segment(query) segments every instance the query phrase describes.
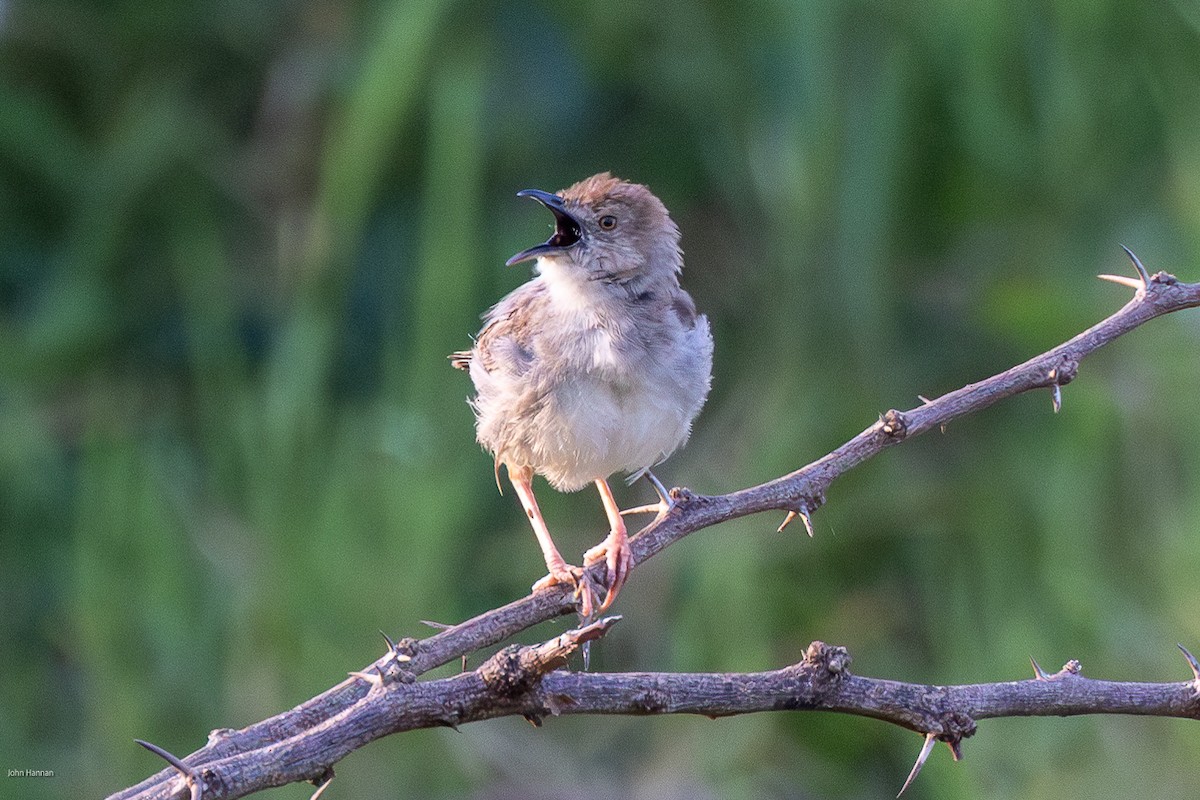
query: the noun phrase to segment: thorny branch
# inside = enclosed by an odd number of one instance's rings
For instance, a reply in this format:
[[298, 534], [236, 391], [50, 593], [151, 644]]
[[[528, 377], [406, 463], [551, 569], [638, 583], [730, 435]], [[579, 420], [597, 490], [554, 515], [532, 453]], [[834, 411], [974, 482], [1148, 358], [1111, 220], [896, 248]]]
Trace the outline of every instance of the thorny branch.
[[[852, 676], [848, 671], [849, 658], [843, 649], [814, 643], [803, 663], [768, 673], [721, 675], [567, 673], [553, 670], [571, 649], [603, 634], [615, 619], [607, 618], [532, 648], [506, 648], [475, 671], [442, 680], [418, 682], [418, 676], [441, 665], [500, 642], [536, 624], [575, 611], [570, 588], [556, 585], [420, 640], [388, 641], [388, 654], [327, 691], [286, 712], [243, 729], [213, 731], [209, 744], [141, 783], [112, 795], [109, 800], [164, 798], [234, 798], [293, 781], [308, 780], [324, 787], [332, 776], [331, 765], [355, 749], [387, 733], [434, 725], [451, 725], [518, 713], [536, 721], [548, 714], [581, 713], [635, 714], [694, 713], [718, 716], [768, 710], [824, 709], [875, 717], [927, 734], [909, 782], [915, 777], [935, 740], [947, 741], [957, 758], [959, 741], [973, 732], [976, 720], [992, 717], [1116, 713], [1200, 718], [1200, 667], [1185, 649], [1196, 680], [1171, 684], [1119, 683], [1084, 679], [1071, 664], [1052, 676], [1035, 666], [1035, 680], [953, 687], [922, 686]], [[909, 411], [888, 410], [877, 422], [821, 459], [776, 480], [725, 495], [704, 497], [683, 489], [672, 490], [673, 507], [630, 540], [635, 567], [690, 533], [733, 519], [771, 509], [789, 512], [781, 528], [799, 516], [811, 535], [811, 514], [825, 502], [826, 492], [836, 478], [892, 445], [1030, 389], [1050, 389], [1054, 411], [1061, 406], [1061, 387], [1073, 380], [1083, 357], [1157, 316], [1200, 305], [1200, 283], [1182, 283], [1163, 271], [1151, 276], [1128, 249], [1139, 277], [1099, 276], [1134, 289], [1134, 298], [1116, 313], [1064, 343], [1002, 373], [931, 400]]]

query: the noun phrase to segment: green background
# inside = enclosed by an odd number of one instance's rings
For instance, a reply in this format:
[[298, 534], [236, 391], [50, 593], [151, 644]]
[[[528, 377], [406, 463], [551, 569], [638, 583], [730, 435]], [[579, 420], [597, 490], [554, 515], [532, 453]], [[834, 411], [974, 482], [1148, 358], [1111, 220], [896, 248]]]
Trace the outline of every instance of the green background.
[[[1184, 280], [1200, 280], [1200, 6], [1193, 2], [684, 2], [107, 2], [11, 1], [0, 25], [0, 769], [53, 769], [55, 779], [2, 779], [0, 795], [35, 798], [105, 795], [160, 769], [135, 736], [185, 755], [215, 727], [241, 727], [300, 703], [382, 654], [379, 633], [425, 636], [420, 618], [455, 622], [521, 596], [544, 568], [514, 497], [495, 493], [490, 459], [474, 444], [466, 378], [444, 356], [469, 344], [481, 311], [530, 274], [504, 258], [545, 238], [548, 216], [515, 191], [560, 188], [602, 169], [651, 185], [683, 229], [687, 284], [716, 336], [714, 388], [689, 446], [658, 470], [666, 483], [718, 494], [771, 479], [823, 455], [893, 407], [907, 408], [1048, 349], [1120, 307], [1129, 291], [1094, 279], [1098, 271], [1132, 274], [1119, 243]], [[626, 617], [593, 652], [593, 669], [735, 671], [795, 663], [813, 638], [849, 647], [856, 673], [935, 684], [1028, 678], [1030, 654], [1050, 670], [1075, 657], [1092, 677], [1181, 682], [1190, 674], [1174, 643], [1200, 649], [1200, 315], [1188, 311], [1143, 327], [1086, 361], [1055, 416], [1047, 391], [1019, 397], [881, 455], [834, 484], [810, 541], [798, 525], [776, 535], [780, 515], [757, 516], [694, 534], [634, 573], [615, 610]], [[786, 798], [893, 797], [922, 744], [919, 735], [863, 718], [778, 712], [733, 719], [554, 718], [537, 731], [519, 718], [391, 737], [346, 758], [325, 798]], [[917, 798], [1193, 797], [1200, 793], [1200, 725], [1172, 719], [1094, 718], [985, 721], [956, 765], [939, 746], [910, 795]], [[560, 497], [539, 483], [545, 514], [568, 558], [599, 541], [607, 527], [594, 491]], [[625, 505], [651, 499], [643, 484], [617, 492]], [[563, 619], [521, 636], [528, 642], [564, 629]], [[297, 785], [265, 796], [307, 797]]]

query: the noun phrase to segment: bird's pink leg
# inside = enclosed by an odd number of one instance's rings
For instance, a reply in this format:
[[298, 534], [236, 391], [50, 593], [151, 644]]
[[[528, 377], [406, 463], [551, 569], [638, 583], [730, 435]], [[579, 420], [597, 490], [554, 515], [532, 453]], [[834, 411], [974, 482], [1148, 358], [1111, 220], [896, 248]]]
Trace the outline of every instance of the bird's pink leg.
[[595, 592], [587, 580], [582, 569], [566, 563], [552, 540], [533, 493], [532, 484], [533, 470], [528, 467], [508, 470], [509, 478], [525, 511], [540, 545], [549, 574], [535, 583], [531, 590], [536, 591], [562, 583], [575, 587], [575, 596], [580, 602], [580, 614], [585, 618], [591, 616], [595, 605]]
[[595, 482], [611, 526], [609, 535], [604, 541], [586, 553], [584, 559], [585, 568], [601, 561], [605, 562], [607, 567], [607, 595], [598, 610], [604, 611], [614, 602], [632, 567], [632, 553], [628, 543], [626, 527], [619, 508], [606, 481], [598, 478]]

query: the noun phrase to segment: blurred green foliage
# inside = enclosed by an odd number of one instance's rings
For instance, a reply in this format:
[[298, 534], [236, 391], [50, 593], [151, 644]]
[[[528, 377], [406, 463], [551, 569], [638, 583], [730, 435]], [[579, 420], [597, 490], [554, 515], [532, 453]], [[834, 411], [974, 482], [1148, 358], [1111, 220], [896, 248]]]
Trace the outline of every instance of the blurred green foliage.
[[[1128, 270], [1117, 243], [1130, 244], [1150, 267], [1200, 280], [1200, 12], [1192, 2], [841, 2], [484, 3], [441, 0], [239, 3], [10, 1], [0, 13], [0, 768], [54, 769], [54, 780], [6, 780], [5, 797], [97, 796], [135, 782], [162, 766], [130, 742], [137, 735], [182, 754], [201, 746], [209, 728], [243, 726], [301, 702], [379, 655], [378, 630], [422, 636], [419, 619], [457, 621], [518, 597], [543, 571], [537, 547], [512, 497], [495, 494], [490, 460], [474, 446], [466, 380], [443, 357], [468, 343], [479, 313], [529, 274], [501, 267], [505, 257], [543, 238], [545, 217], [512, 194], [527, 185], [554, 190], [601, 169], [651, 185], [683, 228], [688, 284], [718, 337], [714, 391], [689, 447], [660, 470], [664, 480], [713, 494], [760, 482], [813, 460], [871, 423], [879, 412], [974, 381], [1054, 345], [1119, 307], [1128, 294], [1091, 276]], [[637, 572], [618, 604], [626, 619], [594, 652], [593, 669], [760, 670], [795, 662], [815, 637], [850, 647], [859, 673], [938, 684], [1025, 678], [1030, 653], [1049, 668], [1075, 656], [1092, 676], [1166, 681], [1188, 676], [1174, 642], [1200, 646], [1200, 316], [1184, 313], [1142, 328], [1086, 362], [1056, 416], [1046, 395], [1021, 397], [887, 453], [839, 481], [816, 518], [816, 539], [759, 516], [694, 535]], [[920, 737], [866, 719], [781, 713], [734, 719], [555, 719], [538, 731], [515, 719], [390, 738], [348, 758], [329, 797], [882, 797], [897, 790], [920, 746]], [[958, 765], [939, 750], [912, 791], [913, 798], [1196, 797], [1200, 728], [1180, 721], [1093, 718], [984, 722]], [[541, 495], [564, 552], [579, 554], [605, 533], [596, 497]], [[625, 503], [647, 501], [640, 485], [621, 493]]]

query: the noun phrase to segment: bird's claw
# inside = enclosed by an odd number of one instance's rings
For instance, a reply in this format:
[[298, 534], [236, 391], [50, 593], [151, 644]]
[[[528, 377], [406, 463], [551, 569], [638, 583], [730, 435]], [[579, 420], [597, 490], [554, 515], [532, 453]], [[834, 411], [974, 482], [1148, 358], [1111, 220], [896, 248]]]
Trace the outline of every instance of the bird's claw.
[[565, 564], [554, 565], [548, 574], [536, 582], [532, 587], [533, 593], [560, 584], [566, 584], [574, 587], [574, 598], [578, 604], [580, 616], [585, 619], [590, 619], [597, 607], [598, 591], [594, 581], [583, 568]]
[[608, 609], [616, 599], [633, 566], [632, 551], [625, 536], [610, 535], [608, 539], [585, 553], [584, 560], [585, 568], [601, 562], [605, 563], [607, 571], [606, 596], [598, 610], [602, 612]]

